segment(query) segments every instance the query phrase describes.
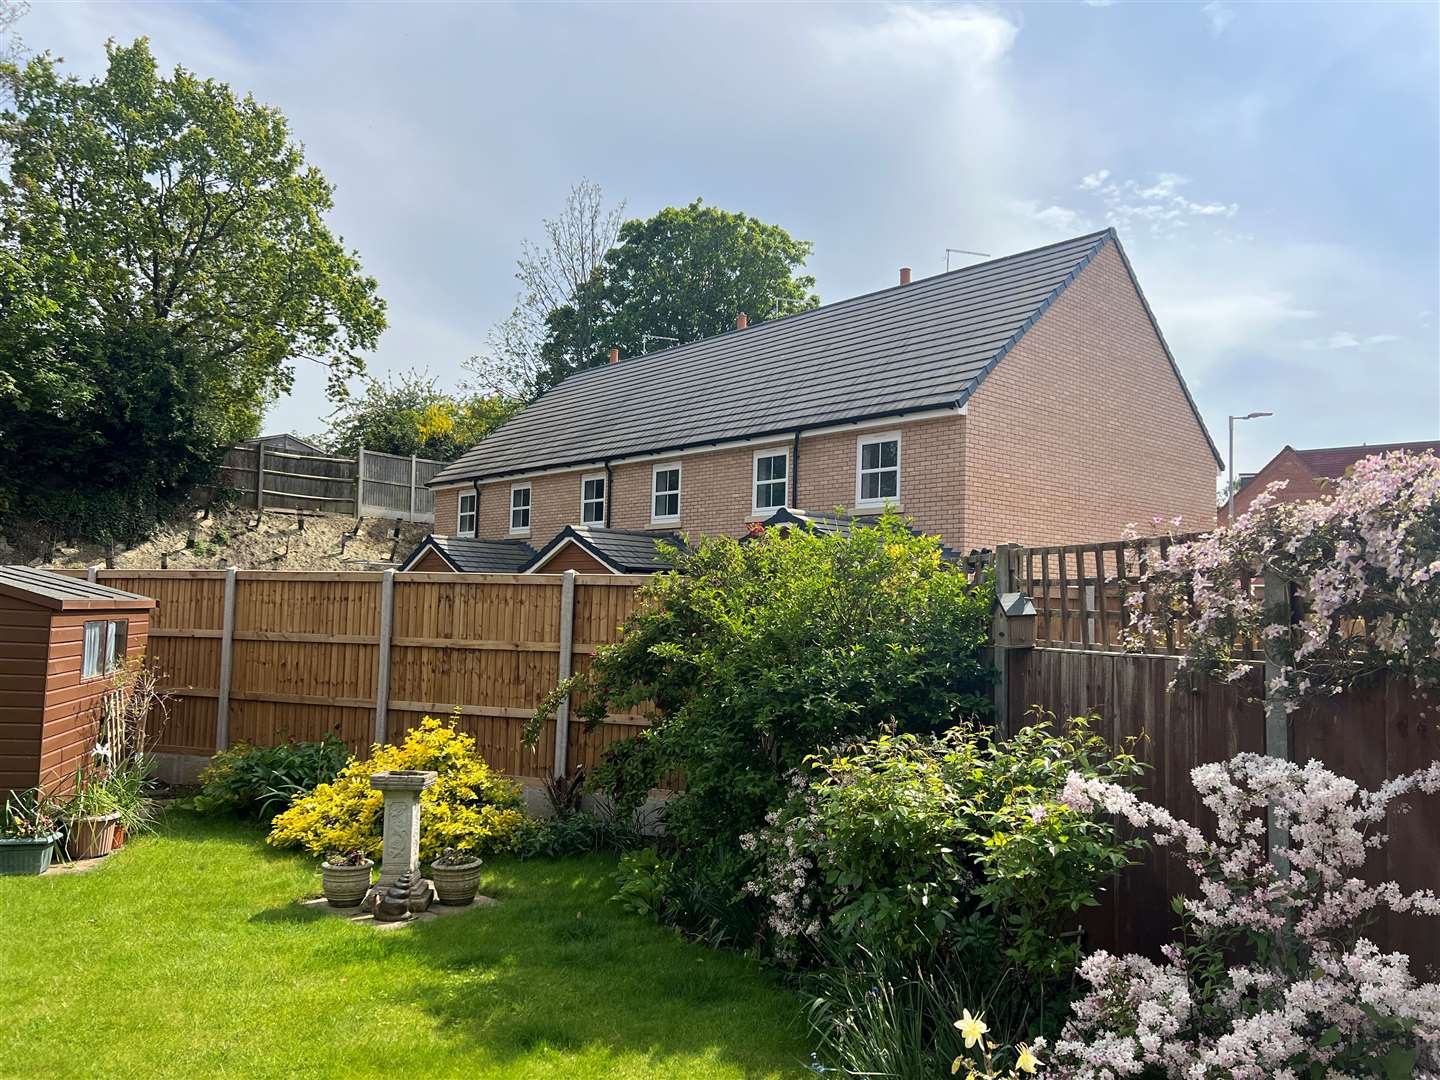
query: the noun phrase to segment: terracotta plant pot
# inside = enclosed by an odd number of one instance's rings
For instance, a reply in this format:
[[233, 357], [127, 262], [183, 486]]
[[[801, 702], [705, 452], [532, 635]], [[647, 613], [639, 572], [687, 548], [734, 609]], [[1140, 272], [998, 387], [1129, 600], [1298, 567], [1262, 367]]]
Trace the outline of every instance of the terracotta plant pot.
[[112, 842], [112, 851], [121, 849], [125, 844], [126, 830], [123, 824], [117, 823], [114, 830]]
[[367, 859], [361, 866], [333, 865], [327, 862], [321, 864], [324, 894], [331, 907], [357, 907], [369, 890], [374, 862]]
[[436, 900], [439, 904], [451, 906], [462, 906], [473, 902], [477, 893], [482, 860], [477, 857], [462, 863], [452, 864], [432, 863], [431, 873], [436, 895]]
[[55, 843], [61, 834], [55, 833], [48, 836], [19, 838], [0, 838], [0, 876], [17, 875], [37, 876], [44, 873], [50, 865]]
[[116, 811], [109, 814], [77, 818], [66, 823], [65, 848], [70, 858], [76, 860], [103, 857], [112, 852], [115, 828], [120, 816]]

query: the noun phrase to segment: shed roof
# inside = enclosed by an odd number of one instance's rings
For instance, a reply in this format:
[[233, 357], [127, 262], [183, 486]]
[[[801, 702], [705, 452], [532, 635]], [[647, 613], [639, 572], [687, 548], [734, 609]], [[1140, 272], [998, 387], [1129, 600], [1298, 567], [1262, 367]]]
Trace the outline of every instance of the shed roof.
[[402, 572], [409, 569], [428, 551], [434, 550], [456, 572], [479, 573], [518, 573], [532, 560], [536, 551], [529, 545], [519, 540], [487, 540], [464, 537], [432, 535], [424, 538], [406, 558], [399, 568]]
[[628, 574], [656, 573], [672, 569], [672, 565], [660, 555], [657, 544], [662, 541], [677, 546], [683, 543], [678, 533], [663, 533], [584, 526], [567, 526], [537, 553], [527, 568], [527, 573], [538, 573], [550, 559], [564, 547], [574, 544], [617, 573]]
[[83, 579], [20, 565], [0, 565], [0, 594], [16, 597], [53, 610], [140, 610], [154, 608], [158, 603], [152, 598], [127, 592]]
[[435, 476], [431, 485], [606, 461], [962, 405], [991, 370], [1100, 250], [1119, 239], [1108, 229], [642, 356], [582, 371], [559, 384]]

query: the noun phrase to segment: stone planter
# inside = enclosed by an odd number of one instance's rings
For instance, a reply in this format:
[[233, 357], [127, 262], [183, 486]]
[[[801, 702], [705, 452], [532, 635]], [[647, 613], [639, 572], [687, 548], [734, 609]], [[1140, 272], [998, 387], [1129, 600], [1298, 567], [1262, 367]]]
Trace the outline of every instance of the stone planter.
[[65, 847], [69, 858], [76, 860], [102, 857], [112, 853], [115, 828], [120, 816], [117, 811], [109, 814], [76, 818], [66, 823]]
[[0, 838], [0, 876], [20, 875], [37, 876], [44, 873], [50, 866], [56, 840], [61, 836], [58, 832], [47, 836], [19, 838]]
[[324, 861], [321, 865], [324, 894], [331, 907], [357, 907], [370, 889], [373, 861], [367, 859], [362, 865], [355, 866], [343, 865], [337, 866]]
[[439, 862], [432, 864], [431, 871], [437, 902], [442, 905], [461, 906], [472, 903], [477, 893], [482, 860], [477, 857], [464, 862], [448, 865]]

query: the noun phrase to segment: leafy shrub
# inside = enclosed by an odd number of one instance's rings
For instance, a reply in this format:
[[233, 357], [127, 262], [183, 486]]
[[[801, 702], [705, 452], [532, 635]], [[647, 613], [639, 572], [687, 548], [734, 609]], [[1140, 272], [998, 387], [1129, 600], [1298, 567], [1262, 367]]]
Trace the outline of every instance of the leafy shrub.
[[[1440, 984], [1416, 984], [1405, 953], [1384, 954], [1361, 933], [1381, 910], [1440, 916], [1440, 900], [1429, 888], [1406, 894], [1394, 881], [1372, 884], [1361, 878], [1368, 853], [1384, 844], [1383, 825], [1396, 800], [1414, 791], [1440, 793], [1440, 760], [1369, 793], [1311, 760], [1307, 765], [1242, 753], [1226, 762], [1199, 766], [1190, 775], [1216, 823], [1213, 836], [1110, 783], [1077, 775], [1066, 784], [1065, 802], [1083, 812], [1104, 809], [1181, 851], [1200, 882], [1198, 896], [1183, 899], [1186, 941], [1166, 949], [1164, 962], [1094, 952], [1079, 969], [1090, 987], [1055, 1046], [1052, 1075], [1065, 1080], [1108, 1080], [1116, 1075], [1254, 1080], [1269, 1077], [1412, 1077], [1419, 1053], [1440, 1051]], [[1290, 828], [1285, 860], [1270, 861], [1266, 840], [1268, 811]]]
[[653, 724], [639, 737], [622, 744], [592, 777], [593, 785], [632, 809], [670, 772], [683, 773], [686, 792], [667, 806], [664, 821], [682, 869], [673, 879], [690, 890], [707, 880], [718, 892], [699, 898], [703, 921], [719, 916], [726, 924], [744, 903], [739, 893], [748, 860], [740, 858], [739, 835], [759, 827], [767, 810], [787, 798], [786, 778], [810, 755], [844, 740], [872, 736], [889, 726], [918, 731], [940, 731], [967, 717], [988, 715], [992, 673], [985, 660], [992, 592], [943, 560], [938, 539], [914, 535], [900, 518], [888, 514], [873, 527], [855, 527], [848, 536], [800, 530], [764, 533], [745, 542], [709, 537], [692, 553], [673, 552], [677, 573], [656, 576], [617, 644], [601, 647], [592, 666], [549, 696], [536, 715], [532, 733], [568, 693], [583, 695], [577, 714], [598, 723], [610, 712], [651, 711]]
[[331, 783], [322, 783], [311, 793], [298, 795], [274, 820], [267, 842], [279, 847], [301, 846], [318, 855], [331, 851], [359, 850], [376, 859], [381, 854], [383, 793], [371, 787], [370, 780], [374, 773], [390, 770], [435, 770], [438, 780], [421, 794], [420, 858], [430, 862], [446, 848], [466, 849], [482, 855], [516, 850], [525, 823], [519, 786], [494, 772], [477, 753], [474, 738], [427, 715], [419, 726], [409, 731], [401, 745], [373, 745], [369, 759], [351, 759]]
[[290, 743], [267, 747], [238, 744], [216, 755], [199, 776], [200, 791], [191, 801], [191, 807], [202, 813], [212, 815], [233, 815], [268, 822], [299, 795], [312, 791], [321, 784], [333, 780], [345, 765], [349, 756], [344, 743], [328, 733], [321, 741]]
[[546, 818], [528, 819], [520, 837], [518, 851], [524, 858], [547, 857], [552, 858], [576, 856], [600, 852], [621, 852], [634, 850], [644, 844], [645, 838], [632, 819], [613, 814], [578, 811]]

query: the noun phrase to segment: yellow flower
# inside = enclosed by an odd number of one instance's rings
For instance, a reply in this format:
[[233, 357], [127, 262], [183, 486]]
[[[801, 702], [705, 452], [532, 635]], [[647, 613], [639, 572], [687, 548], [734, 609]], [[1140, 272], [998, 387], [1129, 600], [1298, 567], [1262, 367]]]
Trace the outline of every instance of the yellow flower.
[[1019, 1052], [1016, 1067], [1025, 1073], [1034, 1074], [1041, 1063], [1033, 1054], [1029, 1047], [1023, 1043], [1018, 1046]]
[[954, 1026], [961, 1032], [967, 1049], [973, 1047], [982, 1040], [984, 1035], [989, 1029], [981, 1017], [973, 1017], [967, 1008], [962, 1013], [962, 1019], [955, 1022]]

